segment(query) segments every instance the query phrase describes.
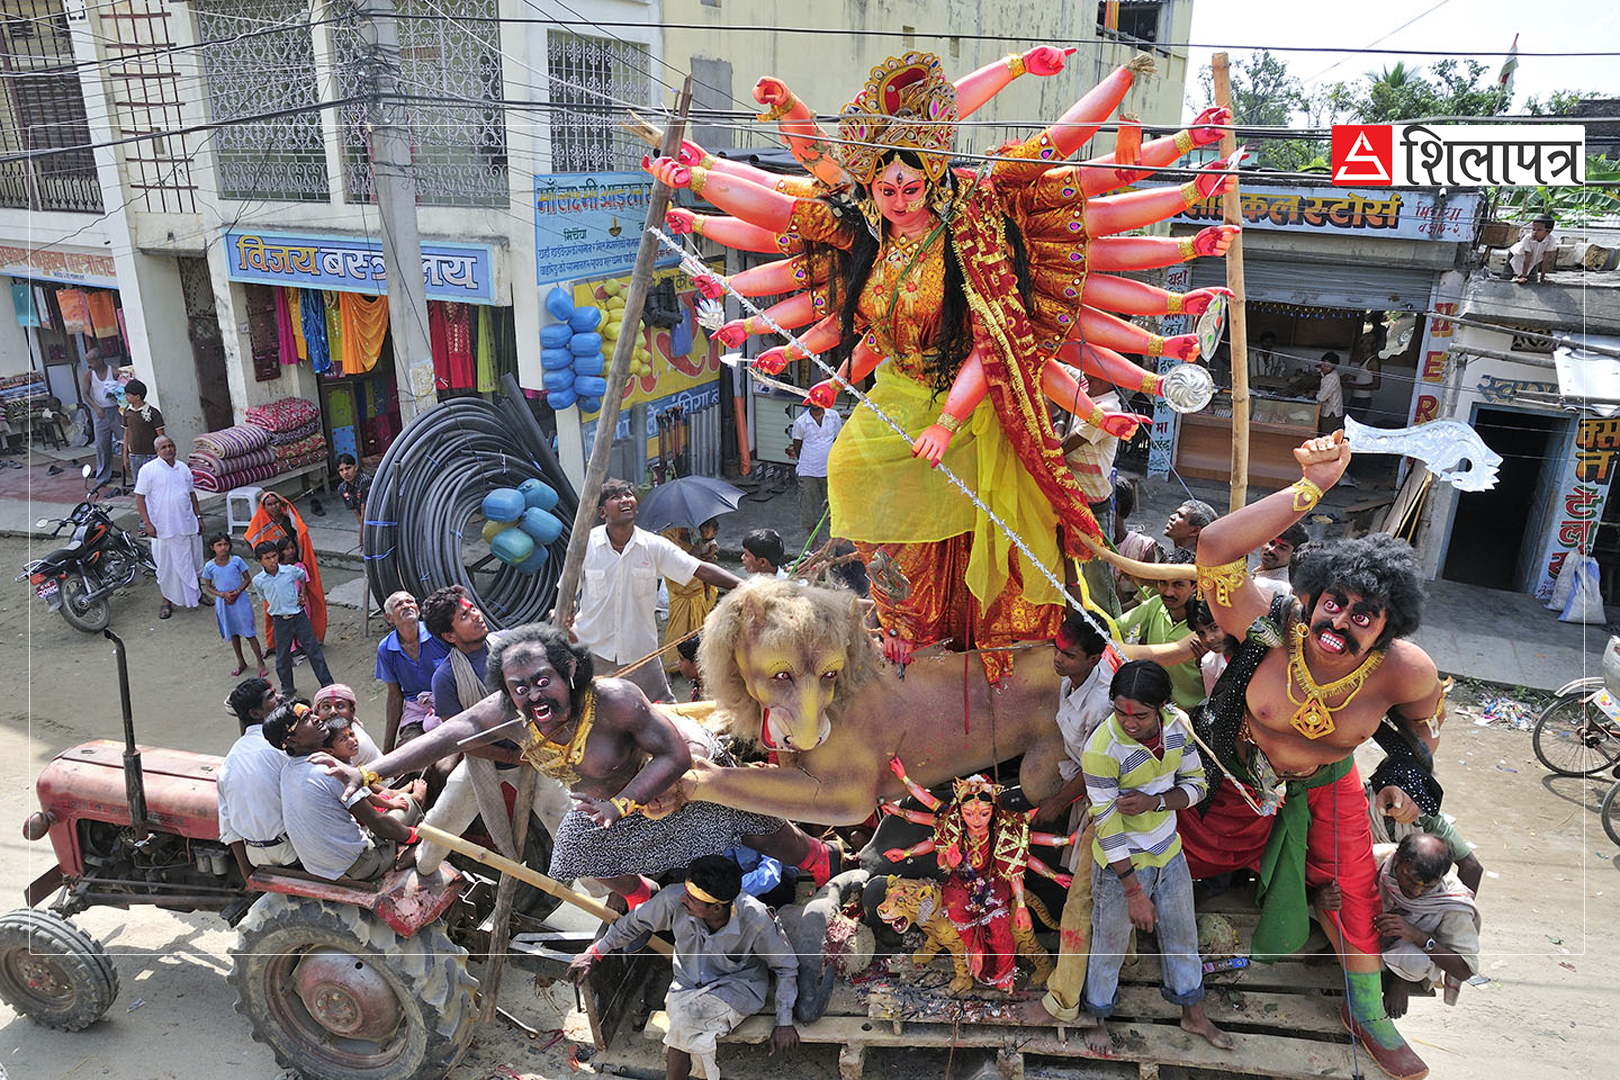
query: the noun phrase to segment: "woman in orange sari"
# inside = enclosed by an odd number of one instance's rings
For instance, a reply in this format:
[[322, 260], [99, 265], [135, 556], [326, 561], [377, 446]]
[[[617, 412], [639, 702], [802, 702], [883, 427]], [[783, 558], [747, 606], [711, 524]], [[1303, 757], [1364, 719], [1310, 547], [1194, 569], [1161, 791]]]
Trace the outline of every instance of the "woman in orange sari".
[[[307, 574], [306, 607], [315, 637], [324, 644], [327, 622], [327, 603], [314, 548], [306, 526], [290, 501], [272, 491], [266, 491], [261, 494], [259, 506], [249, 524], [245, 536], [250, 548], [264, 541], [280, 542], [284, 537], [293, 536], [298, 544], [301, 562]], [[266, 649], [274, 649], [273, 622], [267, 614], [264, 621]]]

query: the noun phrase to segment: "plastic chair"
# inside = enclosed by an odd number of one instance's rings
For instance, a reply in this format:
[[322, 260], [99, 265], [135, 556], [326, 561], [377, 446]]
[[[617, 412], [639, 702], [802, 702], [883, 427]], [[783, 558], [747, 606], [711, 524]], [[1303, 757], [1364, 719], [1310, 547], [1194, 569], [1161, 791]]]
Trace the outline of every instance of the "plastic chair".
[[260, 486], [249, 485], [231, 489], [227, 494], [227, 528], [233, 531], [238, 527], [245, 529], [250, 523], [258, 507], [260, 497], [264, 489]]

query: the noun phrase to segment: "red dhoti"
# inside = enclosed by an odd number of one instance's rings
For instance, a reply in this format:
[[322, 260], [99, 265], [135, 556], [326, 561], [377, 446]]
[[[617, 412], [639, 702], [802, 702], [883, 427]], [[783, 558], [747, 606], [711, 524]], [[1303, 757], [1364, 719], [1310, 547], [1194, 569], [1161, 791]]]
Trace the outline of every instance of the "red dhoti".
[[[1381, 941], [1372, 921], [1380, 908], [1367, 802], [1361, 779], [1352, 762], [1346, 774], [1335, 781], [1304, 790], [1310, 817], [1306, 838], [1305, 881], [1307, 889], [1337, 881], [1344, 899], [1340, 911], [1330, 915], [1349, 949], [1377, 956]], [[1195, 809], [1178, 811], [1178, 828], [1189, 869], [1194, 878], [1209, 877], [1243, 868], [1259, 871], [1276, 817], [1256, 815], [1229, 780], [1224, 782], [1208, 812], [1201, 816]]]

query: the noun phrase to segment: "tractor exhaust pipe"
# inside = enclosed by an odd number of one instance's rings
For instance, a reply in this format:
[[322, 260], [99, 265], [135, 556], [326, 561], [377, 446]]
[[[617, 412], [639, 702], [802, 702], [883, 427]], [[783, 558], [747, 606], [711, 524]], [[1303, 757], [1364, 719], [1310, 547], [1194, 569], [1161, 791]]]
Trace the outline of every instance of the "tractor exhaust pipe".
[[123, 765], [126, 784], [126, 797], [130, 813], [130, 826], [139, 838], [148, 836], [147, 810], [140, 754], [136, 746], [133, 722], [131, 695], [124, 642], [110, 629], [103, 629], [103, 634], [114, 645], [119, 679], [125, 743]]

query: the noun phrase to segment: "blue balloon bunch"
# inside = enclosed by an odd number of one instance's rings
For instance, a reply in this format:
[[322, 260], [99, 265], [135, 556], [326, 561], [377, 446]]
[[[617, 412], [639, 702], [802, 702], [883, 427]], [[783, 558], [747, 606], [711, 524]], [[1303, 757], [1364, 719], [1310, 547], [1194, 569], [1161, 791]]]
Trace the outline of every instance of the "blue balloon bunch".
[[545, 302], [548, 313], [559, 321], [541, 328], [542, 383], [547, 391], [547, 401], [555, 411], [577, 405], [584, 412], [598, 411], [607, 386], [603, 336], [600, 332], [606, 312], [595, 306], [575, 306], [570, 291], [558, 285], [548, 293]]

